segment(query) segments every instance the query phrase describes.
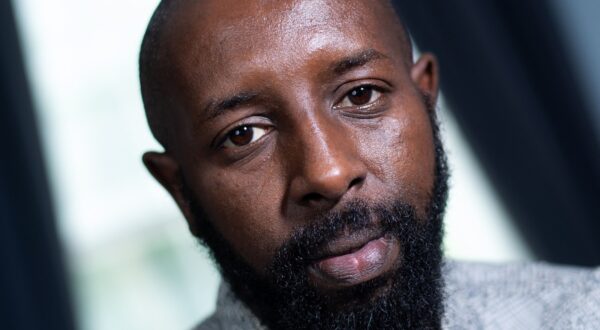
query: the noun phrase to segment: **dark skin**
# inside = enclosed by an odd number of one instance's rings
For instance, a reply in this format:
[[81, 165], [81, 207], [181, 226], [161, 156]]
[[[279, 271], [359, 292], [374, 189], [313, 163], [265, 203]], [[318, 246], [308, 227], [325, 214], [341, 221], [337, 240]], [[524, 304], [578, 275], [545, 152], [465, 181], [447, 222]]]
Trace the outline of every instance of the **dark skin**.
[[[260, 274], [264, 272], [275, 252], [290, 236], [294, 229], [304, 226], [317, 214], [342, 208], [352, 200], [380, 203], [399, 198], [416, 207], [418, 213], [425, 214], [434, 181], [434, 153], [432, 130], [428, 113], [421, 97], [425, 93], [435, 100], [438, 87], [437, 60], [430, 54], [424, 54], [413, 64], [401, 35], [400, 26], [390, 7], [382, 1], [353, 0], [285, 1], [219, 1], [182, 1], [164, 31], [165, 48], [170, 57], [168, 80], [170, 142], [165, 153], [147, 152], [142, 159], [150, 172], [171, 194], [187, 219], [192, 233], [198, 235], [198, 229], [182, 189], [183, 178], [215, 227], [239, 255]], [[315, 285], [328, 288], [356, 283], [384, 274], [401, 259], [398, 242], [391, 241], [390, 256], [394, 262], [367, 276], [345, 283], [332, 283], [313, 277]]]

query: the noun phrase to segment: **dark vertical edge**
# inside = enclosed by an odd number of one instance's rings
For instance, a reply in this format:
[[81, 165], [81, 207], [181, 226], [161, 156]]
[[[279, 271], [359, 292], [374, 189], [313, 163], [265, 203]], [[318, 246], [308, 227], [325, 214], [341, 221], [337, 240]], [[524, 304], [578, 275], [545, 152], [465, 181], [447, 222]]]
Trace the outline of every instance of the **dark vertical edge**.
[[0, 269], [0, 329], [74, 329], [75, 325], [62, 250], [58, 237], [54, 213], [31, 95], [25, 69], [11, 1], [1, 1], [0, 7], [0, 141], [3, 147], [0, 162], [0, 261], [2, 265]]

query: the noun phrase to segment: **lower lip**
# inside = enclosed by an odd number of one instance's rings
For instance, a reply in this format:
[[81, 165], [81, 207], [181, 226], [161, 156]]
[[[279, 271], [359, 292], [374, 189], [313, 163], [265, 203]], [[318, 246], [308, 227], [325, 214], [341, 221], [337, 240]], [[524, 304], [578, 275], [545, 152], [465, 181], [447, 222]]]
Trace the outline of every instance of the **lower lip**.
[[396, 241], [382, 237], [371, 241], [358, 250], [348, 254], [333, 257], [321, 260], [315, 263], [310, 267], [310, 271], [313, 282], [319, 286], [331, 288], [352, 286], [375, 278], [386, 273], [396, 264], [399, 254], [399, 247]]

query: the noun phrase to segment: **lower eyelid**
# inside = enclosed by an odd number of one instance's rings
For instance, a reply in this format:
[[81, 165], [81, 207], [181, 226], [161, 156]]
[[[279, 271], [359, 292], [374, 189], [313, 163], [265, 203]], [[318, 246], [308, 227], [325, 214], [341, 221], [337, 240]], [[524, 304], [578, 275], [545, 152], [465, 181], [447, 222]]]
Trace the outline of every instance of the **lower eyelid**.
[[378, 99], [368, 104], [361, 106], [348, 107], [339, 109], [341, 114], [346, 117], [360, 119], [365, 119], [378, 117], [389, 109], [387, 102], [383, 98], [378, 98]]

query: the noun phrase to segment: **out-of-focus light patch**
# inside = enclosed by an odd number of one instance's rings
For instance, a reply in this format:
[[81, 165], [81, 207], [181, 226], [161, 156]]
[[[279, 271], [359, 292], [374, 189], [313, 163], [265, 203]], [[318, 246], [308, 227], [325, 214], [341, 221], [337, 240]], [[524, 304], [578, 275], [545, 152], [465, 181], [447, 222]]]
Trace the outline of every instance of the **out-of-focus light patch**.
[[149, 133], [143, 111], [139, 89], [137, 62], [139, 47], [147, 22], [158, 1], [123, 0], [119, 1], [20, 0], [15, 2], [24, 42], [25, 53], [40, 121], [40, 125], [62, 234], [71, 251], [81, 251], [91, 249], [114, 236], [146, 224], [150, 219], [159, 220], [158, 215], [178, 213], [164, 191], [154, 183], [140, 161], [143, 150], [160, 149]]
[[214, 267], [208, 263], [207, 252], [198, 249], [189, 237], [187, 229], [166, 223], [147, 228], [130, 236], [131, 240], [117, 239], [106, 245], [103, 250], [96, 250], [75, 260], [75, 278], [77, 285], [79, 301], [83, 306], [79, 311], [81, 328], [98, 330], [121, 329], [189, 329], [206, 317], [214, 310], [220, 276]]
[[439, 116], [442, 123], [442, 135], [448, 155], [451, 173], [449, 197], [445, 219], [445, 233], [444, 246], [446, 255], [451, 258], [462, 260], [496, 262], [519, 261], [530, 260], [533, 256], [514, 227], [512, 220], [500, 203], [488, 180], [474, 156], [442, 98], [439, 107]]
[[598, 31], [600, 31], [600, 1], [596, 0], [579, 0], [575, 1], [559, 0], [554, 0], [549, 2], [554, 10], [554, 15], [557, 19], [562, 36], [569, 49], [570, 60], [577, 71], [577, 76], [581, 78], [581, 85], [586, 93], [586, 97], [593, 109], [592, 116], [596, 125], [597, 138], [600, 139], [600, 92], [600, 41], [600, 37], [598, 37]]

